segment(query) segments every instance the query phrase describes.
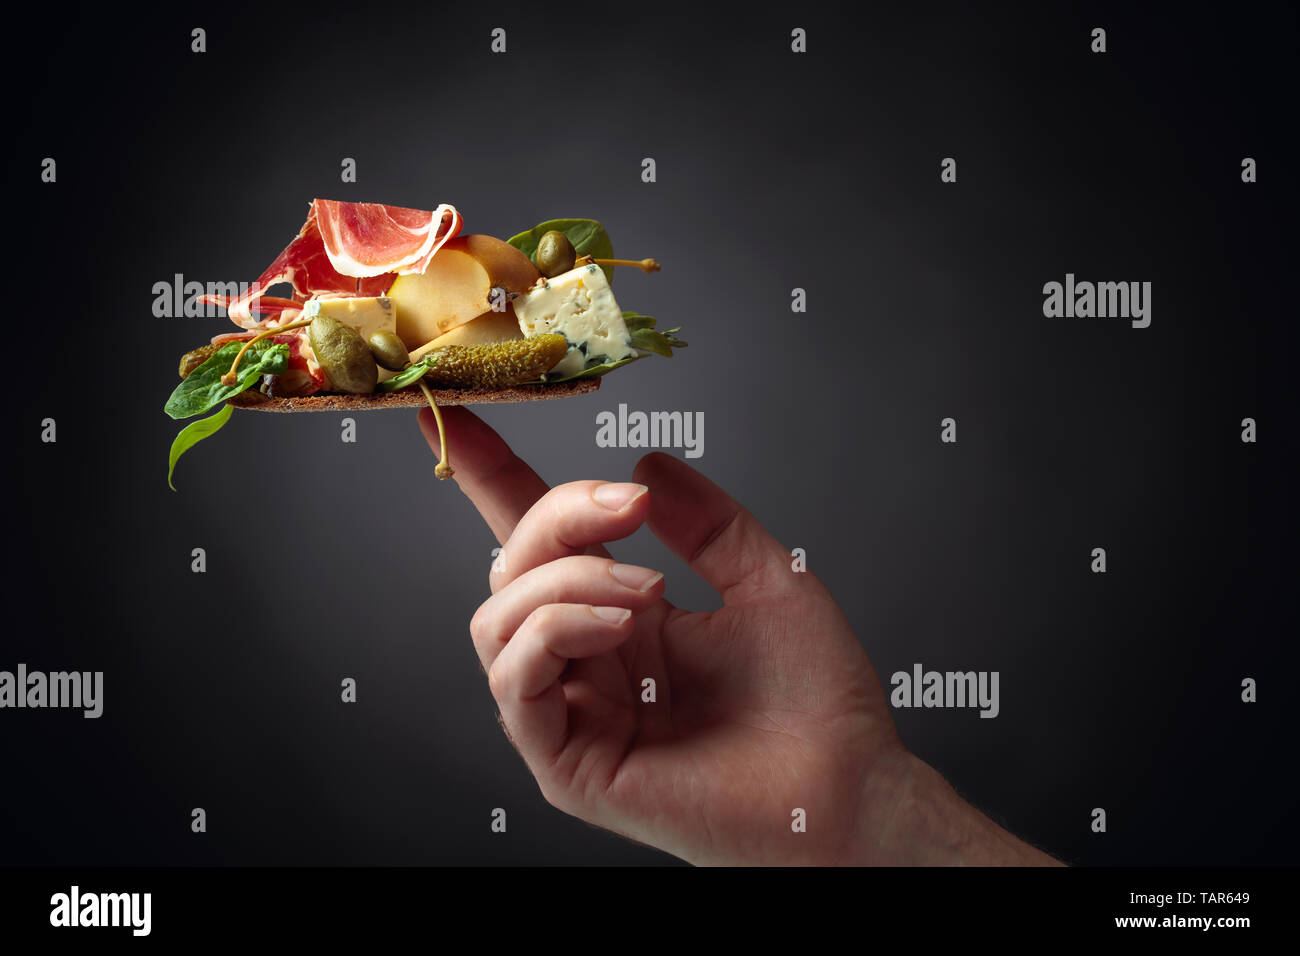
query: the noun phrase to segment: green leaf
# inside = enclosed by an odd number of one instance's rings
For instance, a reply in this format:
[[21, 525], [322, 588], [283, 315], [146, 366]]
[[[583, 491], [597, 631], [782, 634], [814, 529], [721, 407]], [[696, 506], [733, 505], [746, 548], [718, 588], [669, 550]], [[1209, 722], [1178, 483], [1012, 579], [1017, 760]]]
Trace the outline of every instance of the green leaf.
[[671, 358], [673, 348], [687, 346], [686, 342], [676, 337], [674, 333], [680, 331], [680, 327], [661, 331], [655, 329], [656, 320], [649, 316], [630, 311], [624, 311], [623, 317], [630, 334], [632, 345], [636, 348]]
[[394, 391], [415, 383], [423, 377], [428, 368], [428, 360], [426, 358], [412, 364], [389, 379], [376, 385], [376, 391], [385, 392]]
[[[562, 231], [573, 245], [577, 256], [589, 255], [598, 259], [610, 259], [614, 256], [612, 243], [602, 224], [598, 221], [585, 219], [557, 219], [541, 223], [529, 231], [521, 233], [508, 240], [509, 244], [525, 252], [534, 263], [538, 244], [545, 233], [554, 230]], [[612, 284], [614, 268], [602, 265], [607, 280]]]
[[235, 385], [226, 386], [221, 383], [222, 376], [227, 372], [244, 343], [237, 341], [228, 343], [179, 383], [163, 408], [172, 419], [188, 418], [206, 411], [229, 398], [251, 387], [264, 374], [284, 374], [288, 366], [289, 345], [285, 344], [272, 344], [264, 340], [251, 345], [245, 354], [237, 371], [238, 379]]
[[656, 320], [650, 316], [641, 314], [634, 311], [624, 311], [622, 314], [626, 327], [629, 332], [634, 332], [640, 329], [649, 328], [653, 328], [656, 324]]
[[233, 412], [233, 406], [226, 404], [215, 415], [190, 423], [180, 432], [172, 444], [169, 457], [168, 483], [172, 490], [176, 490], [172, 482], [172, 478], [176, 464], [181, 455], [200, 441], [218, 431], [229, 419]]
[[598, 377], [614, 369], [645, 357], [644, 355], [638, 354], [619, 360], [587, 368], [577, 373], [561, 378], [546, 378], [547, 383], [565, 382], [580, 379]]
[[[675, 333], [680, 331], [680, 327], [662, 331], [655, 330], [656, 321], [653, 317], [632, 311], [622, 313], [633, 346], [643, 352], [650, 352], [671, 358], [673, 348], [684, 347], [688, 344], [676, 337]], [[549, 376], [544, 380], [547, 384], [601, 376], [614, 369], [646, 356], [639, 354], [616, 361], [594, 366], [563, 378]]]

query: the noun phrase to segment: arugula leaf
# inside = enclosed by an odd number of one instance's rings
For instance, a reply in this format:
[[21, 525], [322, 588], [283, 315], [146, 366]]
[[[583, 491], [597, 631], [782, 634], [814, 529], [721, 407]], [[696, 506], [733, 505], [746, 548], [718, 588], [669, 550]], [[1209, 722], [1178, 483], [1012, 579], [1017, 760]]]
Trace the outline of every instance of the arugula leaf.
[[634, 332], [640, 329], [649, 328], [653, 328], [656, 324], [656, 320], [649, 316], [633, 311], [623, 311], [622, 314], [626, 327], [629, 332]]
[[172, 490], [176, 490], [172, 481], [175, 466], [182, 454], [198, 442], [219, 430], [233, 414], [233, 406], [225, 404], [220, 411], [209, 417], [190, 423], [178, 435], [172, 444], [169, 457], [168, 483]]
[[[525, 253], [535, 262], [537, 247], [543, 235], [549, 231], [556, 230], [563, 232], [573, 245], [577, 256], [589, 255], [599, 259], [612, 259], [614, 254], [611, 240], [600, 222], [586, 219], [557, 219], [541, 223], [530, 230], [512, 237], [508, 242]], [[614, 268], [602, 265], [607, 280], [612, 284]]]
[[612, 370], [644, 357], [646, 351], [672, 358], [672, 348], [684, 347], [688, 344], [675, 336], [681, 327], [660, 331], [655, 329], [656, 321], [653, 317], [632, 311], [622, 313], [633, 346], [643, 353], [619, 360], [590, 367], [564, 377], [545, 377], [544, 381], [548, 383], [566, 382], [578, 379], [598, 377]]
[[382, 392], [394, 391], [415, 383], [423, 377], [428, 368], [428, 357], [412, 364], [405, 369], [399, 372], [393, 377], [377, 385], [375, 390]]
[[263, 374], [284, 374], [288, 366], [289, 346], [285, 344], [273, 344], [264, 340], [251, 345], [245, 354], [237, 371], [238, 379], [235, 385], [226, 386], [221, 383], [221, 377], [227, 372], [244, 343], [238, 341], [227, 343], [182, 381], [172, 393], [163, 409], [174, 419], [188, 418], [208, 410], [229, 398], [251, 387]]
[[632, 345], [636, 348], [671, 358], [673, 347], [686, 347], [687, 343], [674, 335], [681, 327], [660, 331], [655, 329], [656, 320], [649, 316], [626, 310], [623, 315], [626, 326], [630, 334]]
[[614, 369], [645, 357], [643, 354], [638, 354], [623, 359], [594, 366], [568, 376], [552, 378], [548, 376], [545, 380], [546, 383], [554, 383], [571, 381], [579, 379], [599, 377]]

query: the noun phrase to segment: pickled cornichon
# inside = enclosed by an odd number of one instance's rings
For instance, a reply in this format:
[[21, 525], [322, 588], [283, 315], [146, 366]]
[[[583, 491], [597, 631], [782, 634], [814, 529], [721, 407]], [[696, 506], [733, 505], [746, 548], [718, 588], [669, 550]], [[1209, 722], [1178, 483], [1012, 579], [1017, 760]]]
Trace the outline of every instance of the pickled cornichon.
[[568, 350], [567, 340], [560, 334], [544, 334], [529, 338], [487, 345], [460, 346], [452, 345], [433, 350], [423, 359], [430, 368], [423, 380], [433, 386], [443, 388], [481, 388], [504, 387], [536, 381], [563, 358]]
[[179, 364], [179, 375], [183, 379], [200, 366], [209, 358], [222, 348], [222, 344], [208, 344], [197, 348], [183, 355]]

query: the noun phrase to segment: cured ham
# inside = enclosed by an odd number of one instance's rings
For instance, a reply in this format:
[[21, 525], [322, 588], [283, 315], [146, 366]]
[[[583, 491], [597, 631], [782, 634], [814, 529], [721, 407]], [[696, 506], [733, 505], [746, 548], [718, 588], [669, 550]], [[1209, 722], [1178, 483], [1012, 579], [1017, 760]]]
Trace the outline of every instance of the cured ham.
[[[232, 321], [245, 329], [259, 326], [256, 315], [278, 315], [300, 306], [315, 294], [341, 294], [363, 296], [382, 295], [398, 275], [423, 273], [436, 252], [459, 233], [463, 221], [454, 207], [445, 204], [430, 212], [374, 203], [354, 203], [314, 199], [301, 231], [241, 297], [208, 294], [198, 300], [225, 308]], [[287, 281], [295, 292], [291, 299], [265, 295], [271, 287]]]
[[[429, 261], [439, 248], [459, 231], [459, 216], [453, 206], [441, 205], [433, 213], [377, 204], [351, 203], [317, 199], [313, 204], [315, 219], [329, 260], [334, 269], [342, 275], [363, 278], [392, 273], [398, 274], [423, 273]], [[444, 228], [445, 221], [453, 224], [455, 228]]]

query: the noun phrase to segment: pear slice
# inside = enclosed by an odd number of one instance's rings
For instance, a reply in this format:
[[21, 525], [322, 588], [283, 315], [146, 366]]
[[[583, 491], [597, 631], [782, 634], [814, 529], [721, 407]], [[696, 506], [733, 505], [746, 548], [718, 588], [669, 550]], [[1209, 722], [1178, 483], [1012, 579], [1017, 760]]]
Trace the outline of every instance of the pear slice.
[[434, 349], [449, 345], [459, 345], [463, 346], [495, 344], [525, 338], [512, 305], [508, 305], [503, 312], [489, 311], [415, 349], [411, 354], [411, 361], [417, 361]]
[[484, 315], [492, 308], [492, 290], [498, 288], [515, 295], [524, 293], [541, 275], [526, 254], [503, 241], [487, 235], [468, 235], [452, 239], [436, 253], [423, 274], [399, 276], [387, 293], [396, 308], [396, 332], [410, 350], [415, 350], [437, 338]]

